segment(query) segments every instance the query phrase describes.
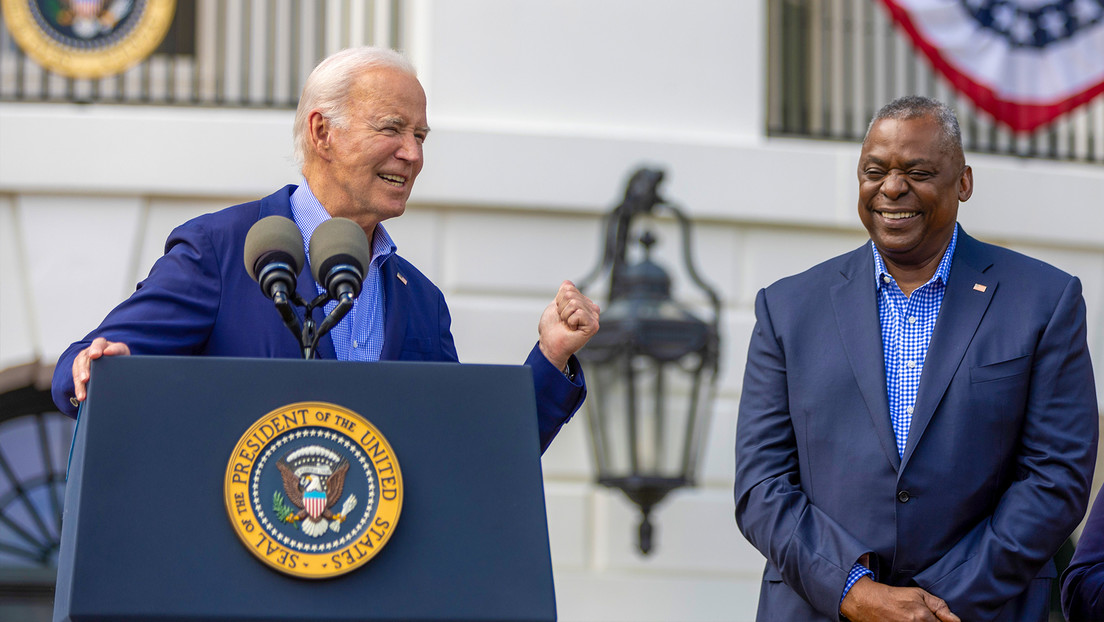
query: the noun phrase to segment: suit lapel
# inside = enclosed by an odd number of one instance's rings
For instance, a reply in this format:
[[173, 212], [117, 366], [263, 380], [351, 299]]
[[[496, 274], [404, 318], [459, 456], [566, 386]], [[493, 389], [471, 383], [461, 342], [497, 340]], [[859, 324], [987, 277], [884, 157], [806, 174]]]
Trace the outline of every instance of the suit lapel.
[[979, 244], [960, 229], [955, 256], [952, 260], [948, 283], [926, 355], [908, 438], [903, 458], [903, 465], [907, 463], [929, 424], [961, 362], [991, 301], [998, 284], [996, 277], [987, 277], [984, 273], [992, 263], [979, 254]]
[[865, 245], [849, 255], [841, 271], [842, 282], [830, 288], [832, 303], [844, 348], [855, 378], [868, 409], [872, 424], [888, 459], [896, 470], [900, 464], [900, 459], [890, 421], [885, 376], [884, 352], [881, 342], [881, 333], [875, 289], [873, 279], [873, 256], [869, 245]]
[[409, 303], [406, 278], [399, 273], [397, 261], [393, 261], [394, 254], [384, 262], [381, 268], [384, 300], [384, 341], [381, 353], [381, 360], [399, 360], [405, 338], [406, 326], [406, 316], [401, 310], [400, 299]]

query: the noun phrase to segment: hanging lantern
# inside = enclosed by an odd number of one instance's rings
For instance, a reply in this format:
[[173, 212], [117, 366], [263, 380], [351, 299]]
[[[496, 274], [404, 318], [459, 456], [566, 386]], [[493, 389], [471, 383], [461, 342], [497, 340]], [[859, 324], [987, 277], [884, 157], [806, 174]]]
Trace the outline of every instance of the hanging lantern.
[[[591, 274], [580, 281], [580, 290], [590, 285], [597, 277], [609, 273], [609, 297], [602, 314], [602, 328], [577, 355], [584, 361], [592, 387], [586, 408], [598, 484], [621, 490], [641, 511], [638, 545], [644, 555], [652, 551], [651, 511], [673, 490], [695, 484], [701, 441], [709, 423], [718, 369], [720, 300], [716, 294], [697, 274], [691, 260], [690, 222], [679, 208], [659, 200], [658, 187], [664, 172], [640, 168], [630, 179], [623, 202], [607, 216], [603, 259]], [[657, 239], [648, 229], [632, 241], [641, 245], [642, 259], [630, 264], [626, 259], [634, 218], [668, 210], [679, 224], [685, 272], [709, 300], [713, 317], [703, 320], [689, 307], [671, 299], [671, 278], [650, 256]]]

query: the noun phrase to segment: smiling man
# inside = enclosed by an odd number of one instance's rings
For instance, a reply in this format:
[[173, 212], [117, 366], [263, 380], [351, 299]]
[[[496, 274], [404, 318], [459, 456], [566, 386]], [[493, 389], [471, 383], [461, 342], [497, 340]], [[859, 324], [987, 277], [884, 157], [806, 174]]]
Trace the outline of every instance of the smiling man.
[[[333, 217], [349, 218], [363, 229], [372, 253], [363, 288], [351, 311], [319, 342], [320, 357], [353, 361], [400, 360], [457, 361], [448, 308], [440, 290], [400, 255], [382, 222], [402, 215], [423, 161], [423, 145], [429, 133], [425, 94], [410, 63], [401, 54], [385, 48], [363, 47], [341, 51], [322, 61], [308, 78], [296, 113], [293, 129], [295, 154], [303, 175], [303, 183], [288, 186], [263, 199], [202, 216], [176, 228], [167, 240], [165, 253], [133, 295], [114, 309], [97, 329], [63, 353], [54, 371], [53, 398], [61, 411], [74, 417], [86, 394], [91, 361], [102, 356], [136, 354], [233, 356], [299, 358], [302, 350], [266, 296], [248, 274], [243, 264], [245, 236], [255, 222], [272, 214], [291, 218], [301, 231], [308, 263], [299, 276], [299, 293], [308, 301], [324, 291], [311, 276], [308, 242], [317, 226]], [[566, 280], [538, 321], [539, 339], [526, 362], [532, 369], [537, 396], [541, 449], [546, 448], [561, 427], [581, 405], [586, 390], [575, 354], [598, 329], [599, 308]]]
[[750, 344], [736, 435], [735, 517], [742, 532], [767, 558], [757, 620], [892, 620], [1044, 622], [1048, 618], [1054, 554], [1084, 515], [1095, 460], [1097, 436], [1097, 404], [1086, 338], [1086, 313], [1079, 280], [1037, 260], [975, 240], [957, 225], [958, 206], [973, 195], [973, 172], [965, 162], [957, 119], [947, 105], [914, 95], [887, 104], [873, 119], [860, 152], [858, 212], [872, 243], [760, 290], [755, 306], [757, 320]]

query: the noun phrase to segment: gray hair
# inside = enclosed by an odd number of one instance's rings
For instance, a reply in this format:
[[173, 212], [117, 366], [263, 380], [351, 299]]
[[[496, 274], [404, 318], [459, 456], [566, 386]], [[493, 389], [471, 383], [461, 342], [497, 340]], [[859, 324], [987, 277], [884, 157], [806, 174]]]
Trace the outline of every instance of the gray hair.
[[868, 126], [863, 142], [865, 142], [871, 130], [876, 122], [886, 119], [907, 120], [924, 117], [930, 117], [937, 121], [941, 127], [943, 136], [944, 148], [952, 150], [955, 155], [964, 158], [960, 126], [955, 112], [946, 104], [932, 98], [916, 95], [908, 95], [896, 99], [882, 107], [875, 115]]
[[395, 69], [417, 78], [416, 70], [410, 61], [400, 53], [389, 48], [364, 46], [342, 50], [331, 55], [319, 63], [307, 78], [297, 108], [293, 126], [294, 154], [297, 167], [302, 169], [310, 146], [308, 120], [310, 112], [316, 109], [337, 128], [348, 127], [347, 110], [347, 100], [354, 81], [366, 70], [382, 68]]

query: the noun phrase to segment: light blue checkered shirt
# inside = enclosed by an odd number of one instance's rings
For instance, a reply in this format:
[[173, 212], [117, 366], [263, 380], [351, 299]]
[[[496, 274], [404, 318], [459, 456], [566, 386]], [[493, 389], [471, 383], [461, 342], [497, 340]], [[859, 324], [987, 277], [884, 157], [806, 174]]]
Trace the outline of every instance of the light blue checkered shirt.
[[[871, 245], [875, 266], [875, 287], [877, 291], [890, 417], [899, 454], [902, 458], [907, 441], [924, 361], [941, 305], [957, 240], [958, 229], [956, 225], [951, 241], [933, 277], [906, 297], [886, 269], [884, 261], [871, 240]], [[859, 578], [874, 575], [868, 568], [856, 563], [849, 573], [841, 601]]]
[[[380, 269], [384, 261], [397, 250], [395, 245], [383, 226], [379, 223], [376, 227], [372, 240], [372, 257], [361, 292], [350, 311], [330, 332], [338, 359], [345, 361], [379, 361], [384, 339], [383, 319], [384, 299]], [[305, 251], [309, 262], [309, 240], [315, 229], [323, 222], [331, 217], [313, 194], [306, 182], [302, 182], [290, 197], [293, 218], [303, 235]], [[323, 307], [327, 314], [337, 306], [337, 301], [331, 301]], [[319, 294], [324, 292], [322, 286], [316, 282], [316, 289]]]
[[928, 347], [941, 306], [957, 238], [957, 225], [950, 243], [933, 277], [906, 297], [886, 269], [883, 260], [871, 241], [875, 265], [875, 286], [878, 292], [878, 299], [890, 417], [900, 457], [904, 453], [923, 367]]

